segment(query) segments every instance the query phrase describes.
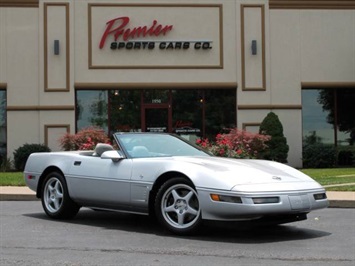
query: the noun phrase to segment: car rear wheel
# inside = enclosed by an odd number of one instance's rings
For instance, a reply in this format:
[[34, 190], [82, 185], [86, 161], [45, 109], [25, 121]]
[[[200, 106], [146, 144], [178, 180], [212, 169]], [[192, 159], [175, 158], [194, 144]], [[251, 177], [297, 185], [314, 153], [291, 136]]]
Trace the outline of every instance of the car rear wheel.
[[184, 235], [194, 233], [197, 229], [201, 222], [201, 211], [197, 193], [192, 184], [184, 178], [173, 178], [164, 183], [158, 192], [155, 203], [155, 211], [158, 221], [166, 228], [170, 231], [177, 234]]
[[73, 202], [69, 196], [67, 186], [64, 178], [61, 174], [56, 172], [52, 172], [46, 176], [43, 184], [41, 198], [43, 208], [47, 215], [52, 218], [59, 219], [66, 219], [74, 217], [78, 212], [80, 208], [75, 202]]

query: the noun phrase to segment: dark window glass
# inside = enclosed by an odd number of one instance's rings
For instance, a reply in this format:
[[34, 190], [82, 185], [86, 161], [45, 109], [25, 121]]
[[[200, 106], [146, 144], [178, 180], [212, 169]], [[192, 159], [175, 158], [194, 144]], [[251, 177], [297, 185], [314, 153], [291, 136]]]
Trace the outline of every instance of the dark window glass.
[[[222, 132], [227, 128], [235, 127], [236, 123], [236, 90], [232, 89], [198, 90], [194, 89], [172, 90], [130, 90], [118, 89], [116, 90], [80, 90], [76, 91], [77, 130], [90, 126], [97, 126], [102, 128], [111, 134], [114, 132], [141, 131], [142, 125], [142, 113], [145, 113], [146, 130], [149, 131], [148, 127], [154, 130], [163, 131], [167, 130], [171, 126], [167, 123], [170, 121], [173, 132], [183, 136], [193, 142], [196, 138], [205, 137], [214, 138], [217, 134]], [[143, 96], [145, 112], [142, 112], [141, 100]], [[171, 103], [172, 117], [169, 117], [170, 102]]]
[[[314, 141], [319, 142], [326, 144], [334, 144], [334, 132], [333, 123], [328, 123], [328, 118], [330, 115], [330, 111], [323, 108], [323, 104], [321, 102], [322, 96], [326, 97], [325, 95], [329, 93], [332, 94], [334, 90], [323, 91], [325, 90], [302, 90], [302, 108], [303, 130], [303, 135], [304, 141], [310, 138], [314, 138]], [[334, 106], [331, 104], [331, 108]]]
[[355, 119], [354, 115], [355, 111], [355, 88], [327, 88], [323, 89], [308, 89], [302, 91], [302, 109], [303, 131], [303, 148], [319, 143], [330, 145], [337, 148], [337, 161], [338, 165], [354, 165], [355, 161], [355, 148], [354, 144], [355, 140]]
[[144, 103], [151, 104], [157, 104], [164, 103], [168, 103], [169, 98], [168, 96], [169, 90], [144, 90]]
[[172, 90], [172, 124], [173, 132], [178, 134], [192, 141], [198, 137], [202, 137], [203, 115], [203, 91], [199, 90]]
[[0, 90], [0, 165], [6, 157], [7, 151], [7, 131], [6, 126], [7, 128], [6, 117], [6, 91], [4, 90]]
[[110, 122], [109, 122], [111, 134], [115, 132], [124, 132], [141, 131], [141, 90], [113, 90], [109, 92], [109, 112]]
[[236, 127], [236, 90], [224, 89], [219, 89], [217, 90], [206, 90], [204, 99], [205, 109], [205, 123], [206, 137], [210, 138], [214, 138], [217, 134], [222, 132], [226, 129]]
[[91, 126], [96, 126], [101, 128], [108, 132], [108, 92], [104, 90], [78, 90], [76, 93], [76, 105], [77, 127], [78, 131], [84, 128]]
[[353, 146], [355, 141], [355, 89], [346, 88], [344, 89], [340, 89], [336, 91], [336, 109], [338, 130], [337, 133], [337, 142], [338, 146]]
[[148, 132], [167, 132], [168, 128], [168, 109], [166, 108], [157, 108], [153, 109], [146, 109], [145, 111], [146, 127], [145, 131]]

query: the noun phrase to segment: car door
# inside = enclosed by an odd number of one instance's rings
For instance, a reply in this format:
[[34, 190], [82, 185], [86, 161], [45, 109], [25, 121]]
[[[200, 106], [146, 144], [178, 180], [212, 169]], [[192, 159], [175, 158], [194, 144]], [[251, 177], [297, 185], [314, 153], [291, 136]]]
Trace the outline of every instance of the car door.
[[116, 162], [110, 159], [101, 159], [100, 157], [82, 156], [80, 159], [76, 158], [72, 163], [68, 177], [67, 176], [69, 192], [72, 198], [86, 206], [120, 209], [128, 207], [130, 203], [130, 181], [132, 169], [132, 159], [123, 159]]

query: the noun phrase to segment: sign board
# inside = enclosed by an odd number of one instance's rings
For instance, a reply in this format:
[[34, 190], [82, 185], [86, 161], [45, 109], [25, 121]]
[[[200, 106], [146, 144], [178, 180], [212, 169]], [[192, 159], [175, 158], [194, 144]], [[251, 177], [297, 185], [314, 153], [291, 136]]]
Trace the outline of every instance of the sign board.
[[160, 68], [223, 68], [223, 40], [222, 5], [162, 5], [106, 4], [89, 4], [89, 14], [88, 18], [89, 30], [89, 68], [94, 69]]

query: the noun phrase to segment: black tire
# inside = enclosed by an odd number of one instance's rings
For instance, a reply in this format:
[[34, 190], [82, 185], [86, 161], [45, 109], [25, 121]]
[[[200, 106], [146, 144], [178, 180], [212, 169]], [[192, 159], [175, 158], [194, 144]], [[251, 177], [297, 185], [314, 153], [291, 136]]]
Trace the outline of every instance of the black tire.
[[80, 208], [75, 202], [73, 202], [69, 195], [65, 179], [60, 173], [56, 172], [52, 172], [47, 175], [44, 180], [41, 192], [41, 199], [43, 208], [47, 215], [52, 218], [57, 219], [69, 219], [74, 217], [78, 212]]
[[178, 177], [169, 180], [162, 185], [157, 194], [155, 202], [155, 212], [158, 220], [165, 228], [174, 233], [180, 235], [187, 235], [196, 233], [201, 223], [201, 211], [197, 193], [193, 185], [185, 178]]

